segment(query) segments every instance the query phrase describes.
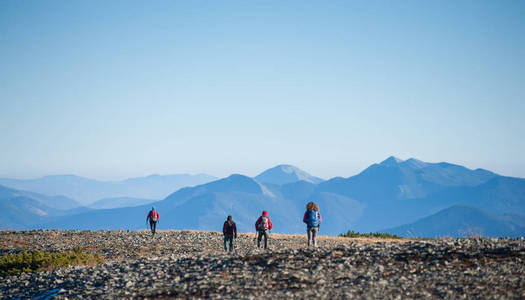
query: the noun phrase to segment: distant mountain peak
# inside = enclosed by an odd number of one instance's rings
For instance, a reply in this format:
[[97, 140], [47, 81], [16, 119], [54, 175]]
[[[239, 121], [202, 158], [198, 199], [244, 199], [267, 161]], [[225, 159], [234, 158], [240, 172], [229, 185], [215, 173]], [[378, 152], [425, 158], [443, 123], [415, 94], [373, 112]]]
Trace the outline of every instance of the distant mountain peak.
[[413, 158], [410, 158], [405, 161], [410, 162], [424, 163], [423, 161]]
[[[234, 173], [223, 179], [230, 180], [241, 180], [250, 181], [253, 179], [249, 177], [248, 176], [236, 173]], [[219, 180], [224, 180], [222, 179], [221, 179]]]
[[305, 181], [313, 183], [318, 183], [323, 181], [322, 179], [311, 175], [308, 173], [292, 165], [285, 164], [281, 164], [265, 171], [255, 177], [256, 180], [260, 182], [281, 185], [295, 182], [300, 181]]
[[282, 164], [275, 167], [276, 168], [281, 169], [283, 171], [287, 173], [299, 172], [303, 172], [303, 171], [296, 167], [292, 165], [284, 164]]
[[403, 162], [403, 160], [398, 158], [394, 156], [391, 156], [389, 157], [380, 163], [380, 165], [387, 166], [397, 166], [398, 164]]
[[423, 168], [429, 165], [429, 164], [420, 160], [414, 158], [410, 158], [403, 162], [401, 162], [405, 165], [407, 165], [413, 168], [418, 169]]

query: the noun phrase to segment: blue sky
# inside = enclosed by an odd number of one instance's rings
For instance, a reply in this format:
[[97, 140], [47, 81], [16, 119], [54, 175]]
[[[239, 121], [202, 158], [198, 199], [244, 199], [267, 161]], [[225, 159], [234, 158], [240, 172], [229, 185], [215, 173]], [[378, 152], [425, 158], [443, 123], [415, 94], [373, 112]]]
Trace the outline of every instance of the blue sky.
[[486, 168], [504, 175], [525, 177], [525, 2], [519, 1], [39, 1], [5, 0], [0, 3], [0, 177], [30, 178], [44, 175], [69, 173], [100, 179], [116, 179], [159, 173], [209, 173], [220, 177], [237, 172], [251, 176], [280, 163], [293, 164], [319, 177], [351, 176], [373, 163], [394, 155], [404, 159], [412, 157], [431, 162], [446, 161], [474, 168]]

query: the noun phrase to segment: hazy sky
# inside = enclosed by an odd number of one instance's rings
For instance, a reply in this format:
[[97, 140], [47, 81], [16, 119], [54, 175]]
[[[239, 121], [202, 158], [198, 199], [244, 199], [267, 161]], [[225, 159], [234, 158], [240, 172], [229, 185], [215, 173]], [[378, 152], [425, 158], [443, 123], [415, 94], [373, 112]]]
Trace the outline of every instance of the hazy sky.
[[118, 179], [158, 173], [209, 173], [216, 176], [240, 173], [252, 176], [279, 163], [293, 164], [319, 177], [351, 176], [373, 163], [392, 155], [405, 159], [412, 157], [431, 162], [446, 161], [474, 168], [485, 168], [504, 175], [525, 177], [525, 1], [457, 1], [69, 1], [40, 1], [4, 0], [0, 3], [0, 177], [30, 178], [50, 174], [70, 173], [98, 179]]

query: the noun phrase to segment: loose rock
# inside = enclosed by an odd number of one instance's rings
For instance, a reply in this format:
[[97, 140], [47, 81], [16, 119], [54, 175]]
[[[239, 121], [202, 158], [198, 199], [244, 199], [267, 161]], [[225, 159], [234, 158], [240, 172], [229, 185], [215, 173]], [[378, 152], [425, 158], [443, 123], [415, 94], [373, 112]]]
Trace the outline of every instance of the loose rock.
[[0, 232], [0, 250], [1, 254], [21, 252], [24, 246], [31, 250], [62, 251], [81, 246], [87, 251], [101, 254], [107, 262], [98, 266], [73, 267], [36, 273], [25, 273], [0, 280], [0, 298], [112, 299], [121, 298], [349, 298], [492, 298], [521, 299], [525, 292], [525, 240], [519, 239], [381, 240], [320, 237], [320, 248], [307, 249], [305, 236], [272, 235], [271, 250], [256, 250], [253, 240], [254, 234], [242, 234], [236, 241], [236, 248], [233, 254], [226, 254], [222, 248], [222, 234], [214, 232], [174, 231], [160, 232], [153, 238], [146, 232], [102, 231], [4, 231]]

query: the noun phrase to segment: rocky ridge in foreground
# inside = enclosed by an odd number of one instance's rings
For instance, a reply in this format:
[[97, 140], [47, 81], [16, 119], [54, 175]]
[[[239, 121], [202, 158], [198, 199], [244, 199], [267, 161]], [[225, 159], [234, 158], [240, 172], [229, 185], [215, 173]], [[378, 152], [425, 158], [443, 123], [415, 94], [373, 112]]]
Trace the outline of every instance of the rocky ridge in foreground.
[[321, 237], [319, 249], [306, 249], [304, 236], [272, 235], [271, 251], [255, 250], [254, 234], [239, 235], [235, 254], [225, 254], [222, 249], [222, 235], [214, 232], [171, 231], [159, 233], [153, 240], [147, 232], [101, 231], [31, 231], [19, 232], [1, 231], [0, 236], [0, 250], [2, 254], [19, 252], [24, 247], [31, 250], [60, 251], [80, 246], [88, 251], [104, 255], [106, 263], [92, 267], [75, 267], [7, 277], [0, 282], [0, 298], [118, 298], [304, 298], [308, 297], [319, 298], [494, 298], [517, 299], [525, 297], [525, 239], [481, 239], [395, 240], [356, 239]]

